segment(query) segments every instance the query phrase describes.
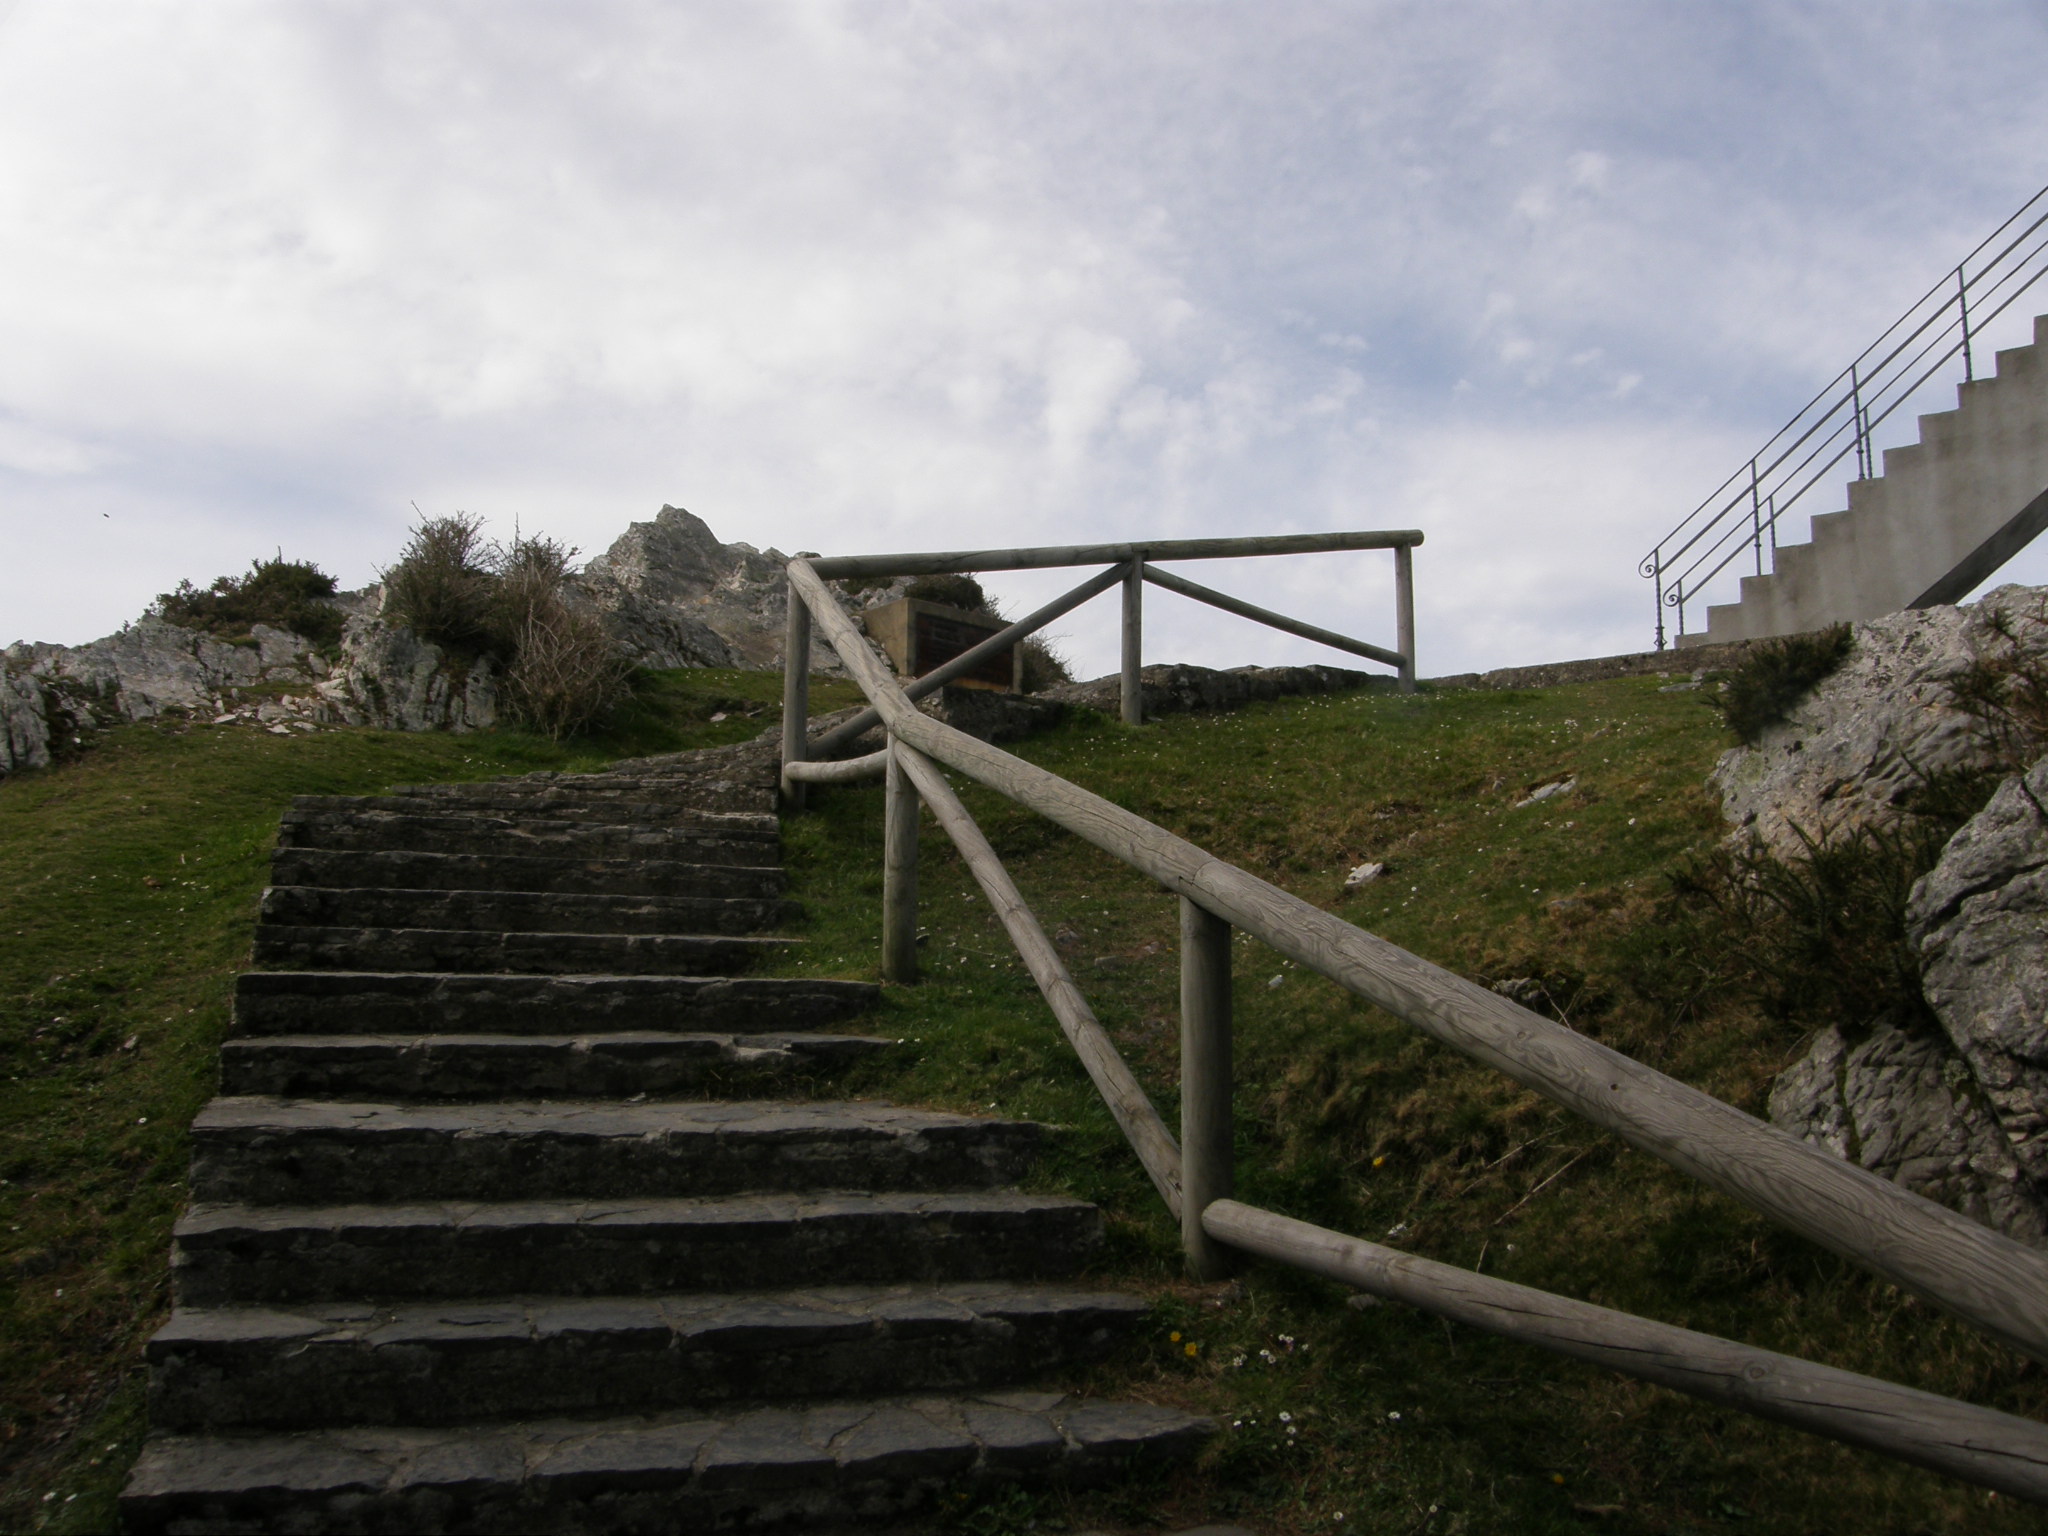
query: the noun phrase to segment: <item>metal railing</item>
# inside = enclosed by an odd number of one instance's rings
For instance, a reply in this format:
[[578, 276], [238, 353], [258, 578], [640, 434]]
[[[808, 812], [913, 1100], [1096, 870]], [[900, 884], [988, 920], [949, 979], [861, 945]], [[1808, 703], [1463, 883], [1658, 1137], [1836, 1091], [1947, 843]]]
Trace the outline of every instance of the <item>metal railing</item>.
[[1775, 570], [1779, 520], [1796, 509], [1804, 496], [1853, 456], [1854, 479], [1873, 479], [1879, 470], [1874, 433], [1889, 418], [1909, 405], [1959, 357], [1963, 383], [1975, 380], [1975, 340], [2048, 271], [2048, 188], [2043, 188], [1912, 305], [1641, 559], [1638, 573], [1655, 584], [1655, 647], [1666, 649], [1666, 609], [1675, 610], [1678, 637], [1686, 634], [1686, 605], [1697, 602], [1716, 578], [1749, 556], [1756, 575], [1766, 574], [1766, 548]]
[[[916, 979], [916, 871], [920, 801], [952, 840], [1181, 1231], [1188, 1269], [1198, 1278], [1218, 1278], [1240, 1253], [1262, 1255], [1489, 1331], [1902, 1459], [2036, 1503], [2048, 1504], [2048, 1428], [2026, 1419], [1488, 1277], [1259, 1209], [1233, 1199], [1231, 929], [1238, 928], [1454, 1049], [1490, 1065], [1661, 1160], [2021, 1349], [2048, 1361], [2048, 1257], [1808, 1144], [1350, 924], [1082, 788], [924, 714], [874, 652], [824, 577], [915, 570], [1019, 568], [1030, 551], [998, 554], [790, 561], [789, 650], [786, 655], [784, 788], [885, 776], [882, 975], [900, 983]], [[1181, 902], [1181, 1135], [1178, 1142], [1094, 1015], [1050, 940], [941, 770], [947, 767], [1033, 810], [1156, 881]], [[887, 735], [884, 749], [844, 763], [806, 757], [805, 684], [813, 623], [858, 683]]]

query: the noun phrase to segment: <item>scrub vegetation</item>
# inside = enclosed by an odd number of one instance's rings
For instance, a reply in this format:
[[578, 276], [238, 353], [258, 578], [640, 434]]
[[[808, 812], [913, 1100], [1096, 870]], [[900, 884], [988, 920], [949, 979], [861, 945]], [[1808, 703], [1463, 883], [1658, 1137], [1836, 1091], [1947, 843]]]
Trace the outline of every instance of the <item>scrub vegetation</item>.
[[[923, 982], [889, 990], [871, 1026], [906, 1045], [843, 1086], [908, 1102], [1032, 1116], [1063, 1128], [1035, 1182], [1101, 1202], [1112, 1235], [1096, 1276], [1160, 1296], [1146, 1339], [1070, 1384], [1186, 1404], [1226, 1427], [1194, 1471], [1101, 1493], [1010, 1497], [940, 1512], [933, 1528], [978, 1533], [1174, 1530], [1227, 1518], [1266, 1532], [2018, 1532], [2044, 1529], [2040, 1515], [1944, 1479], [1387, 1305], [1357, 1307], [1338, 1286], [1258, 1264], [1223, 1286], [1181, 1281], [1175, 1231], [949, 844], [927, 821], [921, 856]], [[608, 735], [565, 746], [521, 733], [436, 737], [342, 731], [289, 739], [238, 730], [126, 728], [75, 766], [0, 784], [0, 1178], [0, 1528], [101, 1530], [142, 1428], [140, 1346], [163, 1313], [169, 1227], [183, 1198], [184, 1128], [207, 1094], [278, 816], [293, 792], [364, 793], [402, 782], [596, 766], [613, 757], [749, 737], [773, 723], [774, 674], [691, 672], [650, 677]], [[1709, 853], [1725, 832], [1702, 776], [1729, 739], [1705, 692], [1664, 694], [1650, 678], [1520, 693], [1372, 694], [1287, 701], [1128, 729], [1089, 714], [1012, 749], [1375, 932], [1755, 1113], [1812, 1021], [1727, 978], [1728, 925], [1671, 922], [1672, 874]], [[1239, 1194], [1260, 1205], [1510, 1279], [2030, 1415], [2048, 1414], [2042, 1371], [1926, 1306], [1755, 1217], [1242, 937], [1236, 944]], [[966, 785], [962, 793], [1170, 1124], [1177, 1119], [1175, 902], [1115, 861], [998, 797]], [[784, 828], [794, 892], [810, 913], [793, 971], [872, 978], [880, 939], [880, 790], [822, 790]], [[1346, 895], [1346, 871], [1370, 860], [1387, 873]], [[817, 681], [815, 708], [851, 702], [844, 685]]]

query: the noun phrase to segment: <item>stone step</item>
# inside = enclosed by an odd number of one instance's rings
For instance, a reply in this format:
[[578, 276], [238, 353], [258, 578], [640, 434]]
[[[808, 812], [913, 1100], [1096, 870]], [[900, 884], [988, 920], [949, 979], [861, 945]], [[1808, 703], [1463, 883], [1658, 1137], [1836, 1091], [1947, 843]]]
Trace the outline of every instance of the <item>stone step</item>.
[[727, 1094], [805, 1074], [832, 1072], [891, 1048], [896, 1042], [876, 1037], [804, 1033], [749, 1035], [641, 1031], [590, 1035], [292, 1035], [230, 1039], [220, 1052], [222, 1094], [373, 1099], [608, 1098], [705, 1092]]
[[1101, 1242], [1101, 1214], [1084, 1201], [1008, 1192], [763, 1194], [718, 1198], [283, 1207], [193, 1203], [174, 1228], [173, 1297], [186, 1307], [305, 1301], [479, 1298], [514, 1293], [592, 1296], [833, 1284], [1067, 1279]]
[[122, 1526], [131, 1533], [230, 1531], [419, 1532], [487, 1531], [690, 1536], [709, 1531], [824, 1529], [939, 1518], [947, 1496], [1016, 1483], [1084, 1485], [1191, 1460], [1215, 1429], [1211, 1421], [1151, 1404], [1077, 1401], [1047, 1392], [998, 1392], [969, 1395], [856, 1399], [708, 1414], [690, 1411], [602, 1420], [525, 1420], [487, 1426], [335, 1429], [281, 1434], [151, 1436], [120, 1499]]
[[724, 827], [713, 821], [682, 827], [595, 824], [504, 816], [415, 815], [378, 811], [348, 812], [289, 812], [281, 818], [277, 846], [339, 850], [381, 850], [618, 859], [649, 857], [697, 863], [767, 864], [779, 861], [779, 835], [753, 825], [755, 818], [733, 818], [736, 824]]
[[1044, 1128], [1034, 1122], [973, 1117], [870, 1101], [826, 1102], [777, 1100], [604, 1103], [517, 1101], [445, 1106], [225, 1096], [206, 1104], [192, 1125], [191, 1196], [201, 1202], [307, 1206], [381, 1202], [627, 1200], [815, 1190], [922, 1191], [989, 1189], [1020, 1178], [1042, 1147]]
[[413, 792], [363, 796], [294, 796], [290, 809], [295, 813], [331, 813], [380, 812], [438, 817], [452, 815], [492, 819], [565, 821], [602, 825], [701, 826], [717, 829], [745, 828], [773, 832], [776, 817], [759, 813], [711, 811], [682, 798], [664, 798], [658, 790], [612, 791], [551, 791], [505, 794], [466, 788], [438, 793]]
[[786, 881], [779, 863], [703, 863], [667, 858], [584, 859], [549, 855], [436, 853], [405, 850], [342, 850], [280, 848], [272, 855], [272, 883], [277, 887], [387, 888], [599, 895], [621, 899], [770, 899], [780, 896]]
[[758, 764], [739, 775], [706, 778], [688, 775], [626, 774], [565, 775], [461, 784], [393, 785], [391, 794], [484, 800], [509, 805], [524, 805], [564, 797], [585, 801], [612, 799], [636, 799], [688, 809], [771, 815], [777, 810], [777, 751], [773, 747], [763, 753]]
[[228, 1428], [301, 1429], [360, 1424], [437, 1425], [536, 1415], [639, 1412], [766, 1400], [985, 1389], [1014, 1385], [1037, 1373], [1092, 1364], [1141, 1322], [1150, 1304], [1128, 1293], [994, 1283], [950, 1286], [836, 1287], [817, 1290], [582, 1299], [540, 1297], [376, 1307], [355, 1303], [179, 1310], [148, 1344], [150, 1423], [177, 1432]]
[[250, 971], [236, 980], [235, 1031], [238, 1035], [373, 1034], [434, 1034], [547, 1035], [640, 1031], [807, 1032], [849, 1021], [874, 1004], [880, 989], [872, 983], [802, 978], [739, 978], [659, 976], [564, 976], [412, 972]]
[[330, 927], [263, 923], [255, 928], [253, 964], [287, 970], [393, 971], [682, 977], [735, 974], [804, 941], [755, 935], [705, 934], [493, 932], [484, 930]]
[[799, 921], [803, 914], [798, 903], [778, 898], [624, 896], [522, 891], [272, 886], [263, 893], [260, 916], [263, 923], [335, 927], [378, 927], [424, 929], [485, 929], [513, 933], [699, 934], [753, 933]]

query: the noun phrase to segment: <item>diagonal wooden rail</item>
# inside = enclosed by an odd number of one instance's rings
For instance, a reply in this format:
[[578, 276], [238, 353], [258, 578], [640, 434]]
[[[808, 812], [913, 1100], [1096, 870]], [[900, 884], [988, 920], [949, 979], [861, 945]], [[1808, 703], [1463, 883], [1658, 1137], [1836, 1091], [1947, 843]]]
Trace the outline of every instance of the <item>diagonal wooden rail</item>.
[[[1183, 1026], [1184, 1146], [1177, 1148], [936, 765], [949, 767], [1041, 814], [1152, 878], [1218, 925], [1234, 925], [1464, 1054], [1485, 1062], [1684, 1172], [1949, 1310], [2036, 1358], [2048, 1359], [2048, 1258], [1338, 919], [1072, 783], [926, 716], [911, 703], [808, 560], [789, 564], [792, 611], [801, 604], [880, 714], [903, 770], [968, 861], [1166, 1203], [1179, 1215], [1198, 1271], [1208, 1240], [1294, 1264], [1488, 1329], [1927, 1466], [2035, 1502], [2048, 1503], [2048, 1429], [2027, 1420], [1436, 1265], [1229, 1200], [1228, 1136], [1198, 1135], [1186, 1111], [1215, 1089], [1190, 1080], [1206, 1060], [1228, 1070], [1227, 965], [1220, 1022], [1205, 1038]], [[1183, 1010], [1216, 1012], [1215, 988], [1184, 955]]]

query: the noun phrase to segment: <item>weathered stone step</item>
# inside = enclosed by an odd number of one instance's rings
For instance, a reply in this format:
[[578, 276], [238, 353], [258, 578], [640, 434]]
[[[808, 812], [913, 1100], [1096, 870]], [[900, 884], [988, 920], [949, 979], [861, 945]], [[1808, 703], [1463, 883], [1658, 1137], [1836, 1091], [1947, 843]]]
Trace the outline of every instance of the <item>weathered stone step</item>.
[[603, 1104], [520, 1101], [430, 1106], [252, 1097], [213, 1099], [193, 1121], [190, 1184], [194, 1201], [256, 1205], [338, 1205], [393, 1201], [558, 1201], [693, 1197], [814, 1190], [923, 1191], [987, 1189], [1019, 1179], [1041, 1148], [1044, 1128], [1033, 1122], [972, 1117], [869, 1101], [669, 1101]]
[[433, 785], [396, 785], [392, 794], [460, 798], [480, 797], [517, 805], [564, 795], [582, 800], [613, 798], [646, 800], [690, 809], [772, 815], [776, 809], [776, 754], [772, 746], [744, 774], [708, 777], [670, 774], [614, 774], [535, 776], [521, 779]]
[[353, 1424], [436, 1425], [546, 1414], [643, 1412], [750, 1401], [1000, 1388], [1048, 1371], [1093, 1362], [1144, 1318], [1149, 1303], [1128, 1293], [997, 1283], [959, 1286], [837, 1287], [817, 1290], [565, 1300], [549, 1297], [375, 1307], [351, 1303], [179, 1310], [149, 1343], [151, 1424], [178, 1432], [227, 1428], [302, 1429]]
[[172, 1270], [176, 1302], [189, 1307], [343, 1299], [390, 1300], [480, 1297], [526, 1292], [574, 1296], [919, 1281], [1062, 1279], [1074, 1273], [1101, 1240], [1101, 1217], [1094, 1206], [1075, 1200], [1002, 1191], [959, 1193], [764, 1194], [723, 1198], [288, 1207], [193, 1204], [175, 1227]]
[[265, 924], [256, 927], [252, 961], [259, 966], [288, 970], [407, 971], [442, 973], [510, 973], [545, 975], [686, 976], [727, 975], [750, 969], [756, 962], [802, 942], [794, 939], [754, 935], [711, 934], [490, 932], [481, 930], [335, 927]]
[[682, 798], [663, 798], [658, 791], [547, 791], [507, 794], [469, 788], [440, 793], [411, 792], [361, 796], [294, 796], [292, 813], [325, 814], [380, 812], [437, 817], [453, 815], [518, 821], [537, 820], [612, 825], [706, 827], [716, 830], [749, 829], [757, 831], [775, 831], [775, 816], [756, 813], [707, 810]]
[[805, 1032], [848, 1021], [872, 1005], [880, 989], [871, 983], [801, 978], [634, 976], [463, 975], [422, 972], [250, 971], [236, 980], [235, 1025], [239, 1035], [367, 1034], [435, 1034], [550, 1035], [636, 1031]]
[[261, 922], [334, 927], [378, 927], [424, 929], [480, 929], [528, 933], [685, 934], [749, 934], [801, 920], [800, 905], [780, 898], [660, 897], [516, 891], [272, 886], [262, 894]]
[[709, 819], [701, 825], [679, 827], [593, 824], [506, 816], [414, 815], [380, 811], [290, 813], [281, 818], [278, 847], [531, 855], [586, 858], [655, 858], [702, 863], [751, 864], [775, 863], [779, 857], [778, 834], [755, 826], [755, 817], [733, 818], [737, 824], [725, 826]]
[[834, 1071], [894, 1046], [895, 1042], [877, 1037], [804, 1033], [747, 1035], [638, 1031], [587, 1035], [294, 1035], [230, 1039], [220, 1055], [222, 1094], [373, 1099], [607, 1098], [709, 1091], [729, 1093], [796, 1075]]
[[151, 1437], [121, 1497], [122, 1524], [130, 1533], [291, 1530], [345, 1533], [491, 1531], [689, 1536], [708, 1531], [831, 1528], [920, 1518], [948, 1494], [1024, 1480], [1087, 1485], [1143, 1468], [1185, 1463], [1214, 1431], [1209, 1420], [1149, 1404], [1074, 1401], [1052, 1393], [1000, 1392], [973, 1395], [833, 1401], [712, 1415], [687, 1410], [633, 1418], [524, 1421], [481, 1427], [339, 1429], [286, 1434]]
[[721, 898], [768, 899], [780, 896], [786, 880], [779, 864], [700, 863], [668, 858], [585, 859], [549, 855], [436, 853], [405, 850], [343, 850], [280, 848], [271, 856], [274, 886], [357, 888], [389, 887], [416, 890], [479, 890], [598, 895], [622, 898]]

